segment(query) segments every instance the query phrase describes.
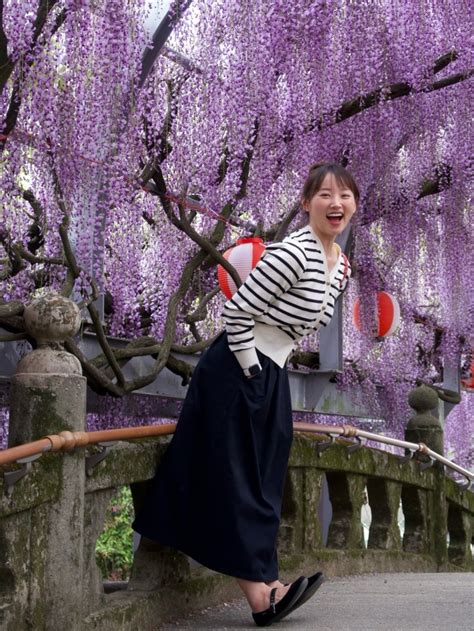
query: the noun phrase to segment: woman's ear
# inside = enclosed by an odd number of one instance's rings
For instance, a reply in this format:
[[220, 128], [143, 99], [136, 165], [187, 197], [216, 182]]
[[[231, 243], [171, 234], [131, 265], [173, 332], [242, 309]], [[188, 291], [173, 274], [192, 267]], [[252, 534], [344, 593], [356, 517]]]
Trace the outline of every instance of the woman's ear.
[[309, 212], [308, 205], [308, 200], [304, 199], [306, 198], [301, 198], [301, 206], [305, 212]]

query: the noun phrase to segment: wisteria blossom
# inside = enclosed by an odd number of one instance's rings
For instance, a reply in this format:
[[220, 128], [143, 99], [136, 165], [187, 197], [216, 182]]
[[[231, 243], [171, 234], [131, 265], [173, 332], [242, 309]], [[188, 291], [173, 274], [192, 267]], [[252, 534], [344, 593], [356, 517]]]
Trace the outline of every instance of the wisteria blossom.
[[[360, 0], [262, 0], [258, 2], [199, 0], [173, 3], [174, 29], [144, 82], [140, 80], [142, 54], [151, 44], [143, 24], [154, 22], [148, 5], [137, 0], [100, 2], [88, 0], [4, 0], [0, 17], [0, 100], [1, 300], [26, 302], [35, 290], [50, 286], [90, 306], [98, 295], [105, 296], [105, 313], [98, 316], [108, 334], [159, 344], [154, 377], [167, 363], [171, 345], [201, 345], [221, 328], [222, 295], [214, 291], [220, 253], [240, 236], [258, 233], [268, 240], [285, 236], [278, 229], [284, 219], [287, 233], [305, 220], [298, 208], [301, 184], [311, 163], [327, 160], [344, 163], [360, 184], [362, 199], [353, 227], [354, 245], [349, 254], [355, 274], [345, 300], [344, 337], [345, 372], [340, 377], [340, 388], [361, 387], [369, 403], [375, 388], [384, 387], [387, 429], [399, 436], [410, 413], [406, 395], [418, 380], [441, 386], [444, 360], [451, 356], [468, 371], [474, 343], [474, 246], [470, 192], [472, 185], [472, 4], [466, 0]], [[353, 302], [359, 297], [362, 312], [370, 315], [378, 290], [390, 291], [400, 301], [401, 326], [393, 336], [380, 342], [353, 327]], [[473, 429], [472, 394], [467, 393], [447, 424], [448, 443], [466, 461]], [[116, 374], [99, 383], [89, 376], [96, 391], [121, 396], [145, 383], [121, 384]], [[304, 347], [316, 350], [317, 338], [311, 337]], [[201, 317], [189, 318], [204, 300]]]

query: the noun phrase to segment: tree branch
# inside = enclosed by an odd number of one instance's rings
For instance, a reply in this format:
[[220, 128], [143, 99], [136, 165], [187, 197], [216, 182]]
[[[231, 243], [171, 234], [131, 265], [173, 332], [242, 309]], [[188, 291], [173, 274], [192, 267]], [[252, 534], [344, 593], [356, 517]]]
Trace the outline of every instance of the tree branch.
[[13, 300], [15, 301], [4, 302], [0, 303], [0, 318], [8, 318], [14, 316], [22, 315], [24, 310], [24, 305], [21, 301]]
[[179, 304], [187, 292], [193, 276], [195, 272], [206, 258], [207, 254], [201, 251], [194, 255], [187, 263], [183, 271], [178, 288], [171, 298], [168, 304], [168, 310], [165, 325], [163, 338], [160, 350], [154, 366], [148, 375], [140, 376], [133, 380], [126, 383], [125, 387], [126, 393], [145, 386], [153, 382], [156, 377], [167, 364], [172, 346]]
[[[256, 118], [253, 129], [251, 132], [249, 140], [249, 147], [243, 160], [241, 166], [241, 186], [235, 197], [226, 203], [219, 214], [220, 220], [218, 220], [209, 240], [215, 247], [221, 242], [224, 235], [225, 223], [227, 223], [235, 208], [239, 200], [245, 197], [250, 170], [250, 166], [254, 153], [260, 127], [259, 119]], [[241, 285], [239, 278], [238, 288]]]
[[3, 25], [3, 0], [0, 0], [0, 95], [13, 70], [14, 64], [8, 56], [8, 40]]
[[193, 322], [189, 324], [189, 329], [195, 340], [198, 343], [203, 340], [198, 330], [197, 326], [195, 322]]
[[65, 259], [58, 257], [50, 257], [38, 256], [33, 254], [29, 251], [20, 243], [13, 246], [21, 258], [27, 261], [32, 264], [49, 264], [54, 265], [65, 266]]
[[235, 283], [236, 287], [240, 287], [242, 283], [237, 271], [227, 259], [214, 247], [210, 241], [198, 233], [189, 223], [184, 213], [184, 209], [180, 206], [180, 221], [182, 228], [181, 228], [194, 242], [200, 246], [202, 250], [208, 254], [216, 263], [221, 265], [230, 275]]
[[[59, 233], [68, 269], [68, 278], [66, 282], [66, 286], [63, 290], [63, 296], [65, 291], [72, 291], [75, 280], [81, 276], [82, 269], [78, 264], [68, 235], [69, 221], [69, 212], [67, 208], [62, 189], [56, 169], [54, 165], [54, 160], [51, 154], [51, 168], [56, 200], [63, 214], [63, 220], [59, 226]], [[110, 365], [119, 384], [123, 387], [125, 383], [125, 378], [108, 342], [98, 311], [93, 303], [89, 302], [86, 306], [95, 329], [99, 343]], [[90, 283], [95, 297], [98, 297], [99, 293], [95, 279], [88, 277]]]
[[28, 189], [29, 190], [22, 190], [22, 196], [30, 205], [33, 211], [32, 223], [28, 229], [28, 235], [30, 239], [28, 243], [28, 249], [33, 255], [41, 248], [44, 243], [44, 237], [43, 230], [40, 224], [41, 218], [45, 215], [41, 204], [32, 191]]
[[[306, 129], [306, 133], [332, 126], [360, 113], [382, 102], [393, 100], [415, 93], [430, 92], [450, 86], [470, 78], [474, 72], [474, 69], [469, 69], [463, 73], [459, 73], [435, 82], [421, 89], [415, 89], [409, 84], [405, 82], [394, 83], [374, 90], [364, 95], [359, 96], [344, 103], [336, 110], [322, 115], [312, 120]], [[434, 63], [431, 71], [435, 75], [459, 57], [456, 51], [450, 51], [437, 59]], [[287, 143], [293, 139], [293, 133], [290, 129], [284, 135], [284, 139]]]
[[237, 287], [241, 286], [241, 281], [235, 269], [223, 256], [212, 243], [212, 239], [208, 239], [198, 233], [190, 224], [185, 215], [183, 205], [178, 204], [180, 215], [179, 220], [175, 215], [172, 208], [172, 204], [167, 194], [167, 190], [161, 167], [157, 165], [154, 170], [153, 175], [153, 180], [156, 186], [156, 190], [163, 208], [167, 216], [173, 224], [177, 228], [188, 236], [208, 255], [217, 263], [222, 265], [226, 271], [228, 271]]
[[[161, 342], [150, 336], [146, 336], [132, 341], [123, 348], [113, 348], [112, 351], [119, 362], [142, 356], [153, 356], [158, 354], [161, 348]], [[172, 344], [171, 348], [171, 352], [183, 354], [195, 354], [204, 350], [216, 339], [218, 334], [208, 339], [195, 344], [186, 345]], [[103, 353], [88, 361], [96, 368], [102, 368], [107, 365], [108, 361]]]
[[198, 306], [195, 311], [190, 314], [186, 316], [185, 320], [188, 324], [193, 323], [204, 320], [207, 315], [207, 305], [220, 291], [218, 287], [216, 287], [205, 295], [200, 301]]
[[[177, 104], [177, 97], [186, 80], [187, 77], [179, 82], [168, 80], [166, 81], [167, 89], [167, 109], [160, 132], [157, 138], [155, 138], [146, 118], [143, 119], [145, 135], [145, 143], [149, 156], [148, 163], [143, 167], [140, 179], [142, 187], [146, 187], [147, 183], [152, 176], [156, 165], [162, 164], [172, 151], [172, 147], [168, 140], [174, 122], [177, 116], [178, 105]], [[146, 221], [152, 225], [153, 219], [145, 216]]]
[[[312, 120], [306, 129], [306, 133], [332, 126], [356, 115], [382, 102], [390, 101], [413, 94], [426, 93], [445, 88], [470, 78], [474, 73], [474, 69], [469, 69], [463, 73], [459, 73], [435, 82], [421, 89], [414, 89], [410, 84], [402, 82], [393, 84], [377, 89], [346, 102], [334, 112], [322, 115], [320, 118]], [[291, 132], [291, 138], [287, 137], [284, 139], [289, 140], [293, 137]]]
[[0, 95], [13, 70], [14, 64], [8, 56], [8, 40], [3, 27], [3, 0], [0, 0]]
[[[125, 382], [125, 378], [109, 344], [98, 312], [94, 304], [90, 303], [86, 305], [90, 316], [100, 345], [120, 385], [124, 386]], [[67, 263], [74, 282], [80, 275], [82, 268], [78, 265], [69, 240], [67, 228], [69, 221], [63, 221], [59, 228], [60, 235]], [[92, 286], [94, 294], [98, 296], [98, 290], [94, 279], [90, 278], [89, 280]]]
[[[117, 355], [123, 358], [130, 352], [132, 357], [142, 354], [148, 355], [158, 353], [153, 369], [146, 375], [140, 376], [130, 381], [126, 381], [120, 386], [114, 383], [95, 365], [87, 360], [72, 340], [68, 340], [68, 350], [76, 355], [81, 362], [84, 370], [98, 387], [105, 389], [115, 396], [121, 396], [152, 383], [161, 371], [170, 361], [170, 353], [174, 346], [172, 342], [175, 330], [178, 307], [188, 289], [195, 271], [198, 269], [207, 255], [203, 252], [198, 252], [188, 262], [183, 271], [178, 288], [169, 301], [163, 339], [155, 348], [150, 348], [147, 344], [145, 348], [112, 349], [109, 345], [107, 351], [101, 346], [105, 356], [111, 366], [109, 352], [114, 356], [115, 363]], [[103, 360], [99, 357], [93, 361], [100, 366]], [[199, 347], [202, 348], [210, 342], [204, 340]], [[171, 365], [177, 367], [176, 363], [171, 360]], [[193, 351], [198, 350], [195, 346]], [[186, 369], [185, 374], [190, 371]]]
[[455, 74], [435, 82], [423, 89], [416, 91], [419, 92], [424, 92], [428, 93], [451, 86], [468, 79], [474, 75], [474, 68], [469, 69], [464, 72]]
[[0, 335], [0, 342], [7, 342], [24, 340], [28, 339], [28, 335], [25, 333], [12, 333], [10, 334]]
[[437, 394], [439, 398], [443, 401], [454, 404], [459, 404], [461, 401], [461, 394], [455, 391], [444, 388], [425, 381], [421, 379], [416, 379], [416, 383], [418, 386], [425, 385], [433, 389]]
[[247, 186], [250, 170], [250, 166], [253, 156], [259, 133], [260, 125], [259, 117], [257, 117], [254, 122], [253, 128], [251, 131], [250, 136], [247, 142], [249, 146], [241, 166], [241, 186], [236, 196], [236, 201], [242, 199], [246, 196]]
[[100, 345], [119, 384], [123, 387], [126, 381], [119, 364], [116, 360], [113, 350], [109, 344], [98, 312], [94, 304], [87, 304], [87, 308], [92, 320], [97, 336]]
[[176, 97], [179, 93], [179, 89], [175, 89], [171, 81], [167, 81], [167, 111], [163, 122], [159, 141], [158, 156], [158, 160], [160, 164], [165, 160], [173, 149], [168, 141], [168, 138], [171, 132], [173, 123], [176, 117], [177, 112]]
[[33, 35], [32, 44], [29, 50], [32, 50], [39, 38], [41, 34], [46, 23], [48, 17], [51, 11], [54, 7], [57, 4], [58, 0], [40, 0], [35, 21], [33, 27]]
[[51, 32], [51, 36], [54, 36], [64, 23], [66, 19], [67, 15], [67, 11], [65, 8], [57, 15], [54, 26]]
[[4, 229], [0, 229], [0, 243], [3, 247], [8, 258], [8, 262], [5, 269], [0, 272], [0, 280], [6, 280], [7, 278], [11, 278], [21, 272], [25, 267], [25, 265], [17, 250], [14, 243], [11, 242], [10, 236]]
[[426, 180], [422, 183], [420, 191], [417, 197], [418, 200], [424, 197], [442, 192], [451, 186], [452, 176], [452, 167], [447, 164], [441, 163], [435, 166], [435, 178], [431, 180]]
[[89, 385], [91, 386], [93, 390], [99, 393], [107, 392], [114, 396], [119, 397], [123, 396], [125, 393], [122, 387], [116, 384], [105, 375], [104, 372], [94, 366], [85, 356], [72, 338], [68, 338], [64, 343], [66, 350], [76, 356], [80, 362], [84, 373], [88, 380]]
[[[432, 179], [426, 179], [421, 183], [418, 194], [416, 199], [419, 200], [427, 196], [437, 194], [449, 188], [452, 182], [452, 167], [448, 164], [444, 163], [440, 163], [434, 166], [434, 173], [435, 177]], [[380, 207], [377, 212], [375, 211], [362, 220], [362, 225], [368, 225], [382, 218], [390, 212], [390, 206], [388, 209]], [[391, 205], [392, 208], [397, 205], [408, 203], [407, 197], [401, 193], [398, 199], [394, 199]], [[355, 273], [355, 266], [353, 266], [353, 276]]]
[[170, 355], [166, 364], [166, 367], [173, 373], [182, 377], [182, 386], [187, 386], [191, 380], [194, 369], [193, 365], [186, 362]]
[[311, 369], [318, 370], [320, 366], [320, 356], [319, 352], [298, 351], [294, 353], [290, 356], [290, 363], [292, 364], [293, 368], [297, 369], [299, 365], [304, 366]]
[[186, 345], [173, 344], [171, 348], [172, 352], [175, 352], [183, 354], [194, 354], [202, 351], [212, 344], [214, 340], [218, 337], [219, 333], [206, 340], [192, 344]]
[[296, 200], [293, 205], [285, 216], [281, 221], [274, 225], [264, 232], [262, 236], [265, 241], [281, 241], [284, 237], [291, 223], [299, 212], [301, 205], [300, 200]]
[[436, 74], [442, 70], [454, 61], [458, 59], [459, 55], [455, 50], [452, 50], [439, 57], [434, 63], [430, 73]]
[[7, 316], [3, 317], [0, 313], [0, 326], [10, 332], [15, 333], [24, 333], [25, 331], [24, 321], [22, 317], [17, 315], [13, 316]]
[[[25, 70], [31, 68], [34, 63], [34, 50], [43, 30], [52, 9], [57, 4], [58, 0], [40, 0], [35, 20], [33, 26], [33, 35], [29, 50], [25, 57], [27, 60], [23, 67]], [[4, 121], [2, 125], [2, 132], [6, 137], [11, 133], [16, 124], [21, 106], [20, 78], [18, 75], [14, 82], [8, 110]], [[7, 41], [2, 27], [0, 34], [0, 96], [3, 92], [3, 90], [13, 71], [17, 63], [7, 57]], [[0, 140], [0, 153], [2, 153], [7, 139]], [[2, 14], [3, 12], [3, 2], [2, 4]]]

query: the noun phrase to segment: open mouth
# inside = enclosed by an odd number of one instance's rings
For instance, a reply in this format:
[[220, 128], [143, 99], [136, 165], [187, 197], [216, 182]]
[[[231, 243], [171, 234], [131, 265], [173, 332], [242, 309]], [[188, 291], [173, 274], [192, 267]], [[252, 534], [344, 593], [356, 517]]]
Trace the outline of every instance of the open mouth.
[[341, 224], [344, 217], [344, 213], [340, 212], [331, 212], [333, 213], [328, 213], [326, 216], [331, 225], [337, 226]]

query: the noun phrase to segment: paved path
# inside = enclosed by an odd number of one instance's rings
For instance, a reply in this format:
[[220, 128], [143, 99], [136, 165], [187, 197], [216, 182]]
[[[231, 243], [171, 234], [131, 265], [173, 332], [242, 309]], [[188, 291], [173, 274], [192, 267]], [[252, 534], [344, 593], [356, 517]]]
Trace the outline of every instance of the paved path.
[[[323, 584], [315, 596], [290, 616], [272, 626], [275, 631], [468, 631], [474, 631], [474, 573], [414, 574], [386, 574], [368, 575], [345, 578], [336, 578]], [[240, 631], [244, 629], [257, 629], [252, 620], [245, 601], [234, 601], [215, 608], [209, 608], [191, 617], [161, 626], [160, 630], [176, 631], [182, 629]]]

